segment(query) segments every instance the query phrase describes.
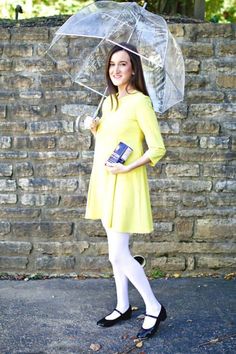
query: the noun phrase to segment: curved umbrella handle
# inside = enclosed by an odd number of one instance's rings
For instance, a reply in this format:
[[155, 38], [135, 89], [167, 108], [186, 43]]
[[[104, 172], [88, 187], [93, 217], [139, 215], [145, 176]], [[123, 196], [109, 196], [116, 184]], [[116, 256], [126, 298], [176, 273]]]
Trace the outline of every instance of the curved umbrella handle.
[[[83, 131], [88, 129], [85, 125], [83, 121], [85, 118], [83, 115], [80, 115], [76, 118], [75, 123], [75, 131], [79, 132], [77, 131], [83, 132]], [[104, 92], [103, 96], [100, 101], [97, 108], [96, 109], [93, 115], [92, 114], [92, 119], [95, 120], [97, 118], [101, 119], [98, 116], [99, 111], [105, 98], [108, 90], [107, 86]]]

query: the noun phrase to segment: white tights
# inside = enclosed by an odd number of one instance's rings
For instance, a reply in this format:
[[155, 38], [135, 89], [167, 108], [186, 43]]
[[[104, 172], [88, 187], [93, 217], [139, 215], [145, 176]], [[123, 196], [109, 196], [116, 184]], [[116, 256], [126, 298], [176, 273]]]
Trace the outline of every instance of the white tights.
[[[132, 256], [129, 249], [129, 234], [125, 233], [115, 232], [109, 229], [106, 229], [108, 239], [109, 259], [112, 264], [116, 287], [117, 297], [117, 304], [116, 308], [123, 314], [129, 307], [128, 287], [128, 280], [133, 284], [143, 298], [146, 308], [146, 313], [154, 316], [158, 316], [160, 312], [161, 306], [154, 295], [147, 278], [142, 267]], [[146, 316], [142, 327], [146, 329], [151, 327], [155, 324], [156, 320]], [[111, 320], [116, 318], [120, 315], [114, 310], [110, 315], [106, 316], [106, 320]]]

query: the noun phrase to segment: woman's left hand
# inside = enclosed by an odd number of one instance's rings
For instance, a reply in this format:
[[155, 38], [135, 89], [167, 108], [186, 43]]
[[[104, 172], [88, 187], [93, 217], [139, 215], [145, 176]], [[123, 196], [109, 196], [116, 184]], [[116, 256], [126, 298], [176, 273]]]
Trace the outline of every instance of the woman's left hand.
[[111, 172], [113, 174], [125, 173], [129, 172], [129, 167], [120, 163], [106, 163], [106, 165], [107, 171]]

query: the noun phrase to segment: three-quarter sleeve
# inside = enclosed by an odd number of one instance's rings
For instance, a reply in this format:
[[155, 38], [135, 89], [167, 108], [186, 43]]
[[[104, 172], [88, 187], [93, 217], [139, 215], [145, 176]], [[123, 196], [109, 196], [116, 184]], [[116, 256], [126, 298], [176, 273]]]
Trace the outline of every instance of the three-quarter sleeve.
[[157, 120], [156, 115], [153, 109], [150, 98], [148, 96], [144, 96], [137, 102], [136, 109], [136, 115], [140, 128], [144, 134], [148, 149], [146, 152], [150, 160], [150, 165], [153, 166], [165, 155], [166, 151], [164, 144], [163, 139], [161, 135], [159, 124]]

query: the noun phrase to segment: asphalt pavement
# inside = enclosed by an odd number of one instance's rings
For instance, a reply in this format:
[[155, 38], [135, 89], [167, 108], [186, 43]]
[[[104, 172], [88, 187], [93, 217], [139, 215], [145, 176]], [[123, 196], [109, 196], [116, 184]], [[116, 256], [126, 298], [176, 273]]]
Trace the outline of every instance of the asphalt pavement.
[[236, 353], [236, 279], [226, 280], [222, 278], [203, 277], [199, 278], [157, 279], [150, 282], [158, 299], [166, 308], [168, 316], [167, 320], [161, 323], [157, 333], [152, 338], [137, 344], [134, 339], [142, 323], [140, 317], [145, 311], [143, 302], [140, 296], [134, 288], [130, 285], [130, 303], [137, 308], [133, 313], [131, 320], [125, 321], [110, 328], [101, 328], [96, 325], [96, 321], [107, 314], [114, 308], [116, 299], [114, 279], [65, 279], [61, 278], [41, 280], [18, 281], [14, 280], [0, 280], [0, 354], [46, 354], [77, 353], [88, 354], [92, 353], [107, 354], [153, 354], [228, 353]]

